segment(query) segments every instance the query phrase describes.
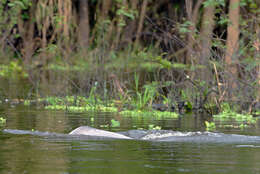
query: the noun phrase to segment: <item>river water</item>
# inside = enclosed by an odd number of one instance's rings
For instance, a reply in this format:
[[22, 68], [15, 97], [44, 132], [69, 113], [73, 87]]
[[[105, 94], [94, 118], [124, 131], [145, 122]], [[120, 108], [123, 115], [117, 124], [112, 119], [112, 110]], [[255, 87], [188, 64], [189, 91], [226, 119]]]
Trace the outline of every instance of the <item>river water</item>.
[[[0, 136], [0, 174], [83, 174], [87, 173], [100, 174], [120, 174], [147, 173], [151, 174], [170, 173], [215, 174], [224, 173], [231, 174], [260, 173], [260, 137], [259, 122], [255, 128], [244, 130], [232, 130], [228, 129], [218, 130], [222, 133], [213, 133], [205, 132], [204, 122], [207, 117], [203, 116], [184, 115], [177, 119], [145, 117], [122, 117], [118, 114], [100, 113], [68, 113], [61, 111], [50, 111], [29, 107], [20, 106], [12, 107], [2, 106], [0, 109], [0, 116], [7, 119], [6, 125], [1, 127]], [[67, 134], [76, 127], [86, 125], [105, 130], [116, 132], [130, 133], [138, 129], [143, 128], [144, 136], [131, 140], [109, 139], [94, 137], [70, 137]], [[151, 124], [162, 127], [162, 130], [145, 131]], [[113, 127], [110, 123], [112, 118], [120, 122], [120, 127]]]

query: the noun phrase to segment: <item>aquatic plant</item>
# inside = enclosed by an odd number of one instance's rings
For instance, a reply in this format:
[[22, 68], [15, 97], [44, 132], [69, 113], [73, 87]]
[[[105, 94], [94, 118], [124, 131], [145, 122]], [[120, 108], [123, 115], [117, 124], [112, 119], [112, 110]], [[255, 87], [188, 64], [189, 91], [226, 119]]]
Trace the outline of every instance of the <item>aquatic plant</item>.
[[155, 96], [157, 91], [157, 89], [156, 91], [157, 85], [153, 83], [144, 85], [143, 88], [144, 91], [142, 92], [139, 91], [139, 74], [138, 76], [136, 72], [134, 75], [135, 89], [136, 100], [131, 102], [134, 104], [137, 110], [141, 110], [148, 106], [147, 105], [151, 104], [154, 99]]
[[28, 76], [28, 74], [20, 64], [18, 61], [10, 61], [10, 63], [6, 65], [0, 65], [0, 77], [10, 78], [15, 79], [19, 77], [20, 78], [27, 78]]
[[96, 105], [98, 102], [98, 97], [99, 99], [98, 94], [96, 91], [97, 91], [98, 82], [95, 82], [90, 91], [88, 99], [87, 97], [86, 100], [88, 103], [89, 104]]
[[44, 107], [46, 108], [44, 109], [57, 110], [65, 110], [71, 112], [82, 112], [93, 111], [110, 112], [117, 112], [117, 108], [116, 107], [112, 107], [100, 105], [92, 106], [93, 105], [79, 106], [73, 106], [57, 105], [49, 105]]
[[6, 124], [6, 119], [2, 117], [0, 117], [0, 126]]
[[178, 114], [174, 112], [170, 112], [166, 111], [164, 112], [152, 110], [153, 111], [139, 110], [123, 110], [125, 111], [121, 111], [120, 114], [126, 116], [132, 116], [136, 117], [147, 116], [155, 116], [157, 118], [165, 117], [166, 118], [178, 118], [179, 115]]
[[31, 105], [31, 101], [29, 100], [24, 100], [24, 105], [26, 106], [30, 106]]
[[[66, 96], [65, 98], [51, 97], [46, 98], [48, 105], [44, 107], [46, 108], [44, 109], [55, 110], [65, 110], [69, 112], [86, 112], [90, 111], [107, 112], [119, 112], [120, 115], [125, 116], [154, 116], [158, 118], [162, 117], [177, 118], [178, 118], [178, 114], [174, 112], [171, 112], [167, 111], [163, 112], [155, 110], [150, 110], [147, 108], [130, 110], [126, 109], [122, 111], [118, 111], [118, 107], [117, 109], [116, 104], [117, 101], [112, 101], [108, 103], [110, 104], [105, 105], [99, 100], [96, 101], [98, 102], [94, 105], [91, 101], [91, 103], [88, 102], [93, 99], [93, 98], [89, 100], [88, 98], [84, 97], [76, 96], [78, 97], [70, 96]], [[148, 96], [153, 96], [149, 94], [145, 94], [145, 96], [150, 95]], [[147, 102], [149, 100], [143, 99]], [[147, 98], [151, 99], [150, 97]]]
[[239, 125], [240, 129], [244, 129], [250, 127], [246, 124], [241, 124]]
[[100, 125], [101, 128], [108, 128], [110, 126], [107, 124], [103, 124], [105, 125]]
[[160, 126], [156, 126], [152, 124], [150, 124], [149, 126], [148, 124], [148, 129], [151, 130], [161, 130], [161, 127]]
[[240, 123], [242, 122], [248, 124], [255, 124], [257, 119], [258, 118], [253, 117], [252, 115], [247, 113], [243, 114], [238, 113], [234, 111], [230, 111], [232, 110], [228, 111], [223, 111], [220, 113], [216, 115], [213, 115], [214, 120], [217, 121], [215, 120], [222, 121], [226, 121], [235, 120], [235, 121]]
[[205, 121], [206, 129], [208, 131], [212, 131], [216, 130], [216, 126], [214, 122], [211, 122]]
[[[231, 109], [230, 105], [227, 103], [223, 103], [221, 106], [222, 110], [223, 111], [215, 115], [213, 115], [213, 118], [214, 122], [218, 122], [218, 127], [227, 128], [238, 128], [243, 129], [248, 128], [251, 124], [251, 126], [256, 124], [258, 118], [254, 117], [253, 116], [252, 114], [248, 113], [239, 113]], [[230, 122], [235, 122], [232, 124], [230, 124]]]
[[112, 119], [111, 122], [111, 127], [120, 127], [120, 122], [116, 120]]

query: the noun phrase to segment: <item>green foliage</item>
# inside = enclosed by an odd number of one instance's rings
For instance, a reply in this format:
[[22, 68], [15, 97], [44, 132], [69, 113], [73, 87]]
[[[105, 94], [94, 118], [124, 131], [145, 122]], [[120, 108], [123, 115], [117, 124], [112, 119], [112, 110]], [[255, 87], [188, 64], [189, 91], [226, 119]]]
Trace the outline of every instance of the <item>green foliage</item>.
[[111, 127], [120, 127], [120, 122], [116, 120], [112, 119], [111, 122]]
[[15, 0], [8, 3], [9, 8], [10, 7], [18, 7], [22, 9], [23, 10], [27, 10], [32, 4], [31, 0]]
[[192, 111], [192, 109], [193, 107], [191, 102], [187, 101], [185, 103], [185, 107], [186, 111]]
[[[156, 97], [160, 96], [157, 89], [166, 83], [165, 78], [174, 81], [181, 78], [186, 74], [192, 74], [192, 80], [197, 77], [193, 71], [208, 67], [211, 73], [213, 68], [198, 64], [200, 53], [196, 53], [200, 46], [199, 30], [203, 19], [199, 16], [196, 24], [177, 16], [185, 5], [182, 1], [165, 3], [156, 6], [157, 1], [149, 1], [147, 8], [146, 19], [143, 24], [142, 36], [138, 46], [133, 44], [136, 35], [134, 31], [138, 26], [138, 12], [140, 12], [142, 3], [138, 1], [136, 9], [131, 9], [133, 2], [120, 0], [113, 1], [109, 10], [109, 15], [101, 17], [100, 9], [105, 1], [90, 0], [91, 6], [97, 8], [89, 11], [91, 18], [89, 29], [89, 41], [90, 48], [81, 52], [77, 47], [79, 39], [76, 31], [78, 31], [77, 25], [80, 21], [78, 13], [79, 9], [75, 9], [76, 3], [71, 0], [71, 14], [57, 8], [64, 1], [55, 2], [52, 7], [47, 1], [19, 0], [2, 0], [0, 4], [0, 24], [1, 47], [3, 58], [9, 59], [9, 64], [0, 64], [0, 76], [8, 79], [27, 78], [30, 71], [30, 84], [34, 89], [35, 81], [39, 81], [39, 87], [44, 80], [46, 84], [51, 79], [61, 79], [77, 87], [90, 79], [100, 79], [93, 85], [87, 84], [87, 90], [91, 89], [88, 97], [79, 99], [80, 97], [51, 98], [45, 99], [51, 104], [47, 107], [81, 111], [86, 110], [106, 110], [114, 112], [117, 108], [105, 105], [101, 99], [99, 89], [104, 86], [98, 84], [107, 83], [105, 79], [110, 72], [131, 76], [134, 72], [138, 72], [142, 79], [135, 74], [135, 87], [127, 89], [127, 94], [131, 95], [134, 90], [132, 101], [136, 115], [138, 110], [148, 110], [150, 105]], [[243, 9], [240, 18], [240, 25], [239, 58], [236, 62], [242, 70], [238, 77], [243, 76], [245, 80], [248, 73], [252, 78], [248, 82], [251, 87], [258, 89], [257, 78], [253, 77], [260, 63], [258, 59], [256, 43], [258, 37], [255, 31], [259, 22], [258, 15], [260, 11], [259, 5], [256, 0], [241, 0], [240, 5]], [[216, 65], [221, 83], [225, 83], [226, 67], [222, 62], [226, 48], [226, 26], [230, 23], [226, 7], [227, 1], [223, 0], [204, 0], [203, 7], [216, 6], [214, 36], [212, 40], [210, 61]], [[188, 89], [173, 89], [181, 92], [181, 98], [186, 101], [193, 101], [194, 96], [206, 96], [211, 88], [206, 86], [204, 82], [197, 82], [198, 86], [195, 92]], [[22, 66], [22, 60], [28, 59], [23, 56], [28, 45], [33, 46], [32, 61], [39, 60], [45, 64], [40, 68], [28, 65], [29, 71]], [[191, 56], [186, 54], [185, 45], [180, 46], [181, 39], [175, 40], [168, 36], [168, 33], [176, 38], [183, 38], [183, 43], [186, 43], [187, 36], [192, 33], [194, 39], [198, 39], [190, 48], [195, 54]], [[33, 42], [26, 41], [30, 24], [34, 25]], [[174, 22], [168, 20], [167, 24], [161, 19], [168, 18], [168, 6], [172, 6]], [[168, 53], [163, 53], [161, 47], [171, 47]], [[110, 85], [104, 88], [104, 96], [109, 93]], [[238, 115], [231, 112], [230, 107], [222, 109], [232, 115]], [[13, 61], [13, 55], [18, 55], [20, 61]], [[192, 64], [182, 63], [191, 57]], [[69, 28], [66, 38], [61, 33]], [[186, 106], [191, 109], [194, 103], [188, 102]], [[125, 96], [120, 96], [121, 102], [125, 103]], [[156, 86], [151, 80], [159, 79]], [[50, 7], [42, 9], [46, 2]], [[65, 71], [69, 77], [63, 78], [58, 78], [64, 76]], [[202, 14], [204, 9], [200, 8], [198, 14]], [[134, 26], [124, 27], [129, 24], [129, 20]], [[252, 92], [251, 96], [255, 97], [258, 93]], [[30, 101], [25, 101], [24, 105], [30, 105]], [[194, 26], [195, 31], [190, 31], [191, 26]], [[73, 24], [65, 21], [78, 21]], [[46, 32], [42, 29], [44, 24], [46, 28]], [[167, 11], [159, 12], [161, 8]], [[124, 31], [130, 28], [132, 32]], [[154, 21], [147, 22], [149, 18]], [[67, 38], [69, 42], [63, 43]], [[166, 97], [165, 102], [170, 103]], [[213, 80], [212, 87], [216, 84]], [[47, 37], [44, 38], [44, 31]], [[6, 52], [11, 55], [6, 56]], [[56, 76], [56, 72], [61, 73]], [[80, 79], [84, 75], [84, 80]], [[58, 80], [55, 85], [59, 85]]]
[[[92, 111], [105, 112], [114, 112], [114, 113], [118, 112], [118, 110], [111, 101], [111, 103], [109, 106], [104, 106], [100, 100], [95, 105], [88, 103], [89, 99], [84, 97], [80, 97], [68, 96], [64, 98], [50, 97], [49, 97], [45, 99], [49, 105], [45, 106], [45, 109], [52, 110], [65, 110], [69, 112], [82, 112], [80, 113]], [[160, 118], [162, 117], [167, 118], [178, 118], [178, 114], [174, 112], [164, 112], [153, 110], [152, 111], [146, 110], [124, 110], [118, 113], [123, 116], [131, 116], [138, 117], [142, 116], [149, 117], [153, 116], [159, 119]], [[117, 124], [116, 123], [115, 121], [111, 121], [112, 125], [113, 123]]]
[[139, 93], [137, 93], [137, 109], [142, 109], [150, 103], [152, 103], [153, 100], [155, 95], [156, 90], [157, 89], [152, 86], [146, 85], [148, 86], [144, 86], [145, 89], [143, 94]]
[[255, 118], [250, 114], [241, 114], [234, 111], [228, 110], [226, 110], [216, 115], [213, 115], [215, 121], [216, 120], [225, 121], [233, 119], [237, 122], [241, 123], [250, 124], [248, 125], [252, 124], [255, 124], [257, 119]]
[[245, 70], [249, 72], [253, 70], [259, 66], [260, 66], [260, 60], [258, 60], [252, 57], [248, 56], [240, 62], [244, 65], [245, 65]]
[[87, 99], [87, 102], [92, 105], [96, 105], [98, 101], [97, 102], [98, 99], [97, 92], [96, 92], [98, 84], [97, 80], [94, 85], [95, 86], [92, 86], [89, 96]]
[[17, 16], [12, 16], [15, 17], [10, 19], [12, 20], [12, 19], [16, 21], [17, 20], [16, 17], [20, 17], [18, 16], [21, 15], [22, 19], [26, 20], [29, 19], [29, 16], [27, 12], [22, 12], [24, 13], [19, 14], [21, 10], [24, 10], [25, 11], [29, 9], [30, 7], [31, 5], [32, 7], [32, 1], [30, 0], [14, 0], [10, 2], [8, 2], [8, 6], [13, 9], [11, 10], [16, 13]]
[[122, 2], [119, 1], [117, 2], [121, 4], [119, 9], [117, 9], [116, 13], [118, 20], [118, 21], [117, 25], [121, 27], [124, 27], [126, 24], [126, 20], [123, 18], [120, 17], [123, 16], [129, 18], [133, 20], [135, 19], [135, 14], [136, 12], [130, 9], [129, 9], [122, 5]]
[[248, 6], [252, 9], [257, 9], [258, 6], [255, 0], [240, 0], [240, 7]]
[[228, 103], [222, 103], [221, 107], [222, 111], [219, 114], [213, 115], [213, 122], [211, 122], [205, 121], [206, 129], [206, 130], [211, 131], [215, 130], [217, 128], [215, 127], [222, 128], [234, 128], [243, 129], [247, 128], [251, 126], [255, 126], [257, 122], [257, 118], [254, 117], [250, 114], [244, 113], [242, 114], [234, 111]]
[[117, 112], [117, 108], [116, 107], [112, 107], [100, 105], [92, 106], [93, 105], [78, 106], [74, 106], [58, 105], [49, 105], [44, 107], [46, 108], [44, 109], [53, 110], [65, 110], [69, 112], [82, 112], [80, 113], [91, 111], [108, 112]]
[[31, 101], [29, 100], [24, 100], [24, 105], [26, 106], [30, 106], [31, 105]]
[[125, 110], [120, 112], [120, 115], [126, 116], [139, 117], [154, 117], [158, 119], [161, 118], [178, 118], [179, 116], [178, 114], [174, 112], [170, 112], [166, 111], [164, 112], [158, 111], [152, 110], [154, 111], [138, 110]]
[[12, 61], [7, 65], [0, 65], [0, 76], [2, 77], [15, 79], [20, 78], [27, 78], [28, 76], [28, 74], [27, 73], [19, 63], [18, 61]]
[[135, 17], [135, 12], [131, 10], [126, 10], [125, 6], [124, 8], [123, 6], [122, 8], [118, 9], [116, 13], [118, 15], [123, 15], [133, 20]]
[[182, 34], [191, 32], [189, 28], [192, 24], [193, 26], [193, 23], [189, 21], [185, 21], [184, 23], [180, 24], [179, 25], [179, 32], [182, 33]]
[[[117, 53], [112, 51], [110, 54], [110, 62], [109, 62], [105, 65], [105, 69], [109, 71], [109, 70], [114, 69], [120, 70], [131, 69], [139, 71], [143, 70], [147, 72], [155, 72], [161, 69], [171, 69], [175, 68], [178, 69], [191, 70], [192, 66], [177, 62], [173, 63], [165, 58], [162, 57], [166, 54], [164, 53], [158, 53], [156, 48], [150, 47], [149, 48], [145, 48], [141, 50], [131, 50], [129, 47], [129, 50], [121, 52], [117, 52]], [[129, 51], [129, 53], [126, 52]]]
[[226, 2], [224, 1], [226, 0], [207, 0], [203, 2], [204, 7], [213, 6], [223, 6], [224, 7]]
[[215, 131], [216, 130], [216, 126], [214, 122], [211, 122], [205, 121], [206, 129], [208, 131]]
[[108, 128], [109, 126], [109, 124], [103, 124], [105, 125], [100, 125], [101, 128]]
[[2, 126], [6, 124], [6, 119], [2, 117], [0, 117], [0, 126]]
[[160, 126], [156, 126], [152, 124], [150, 124], [149, 126], [148, 124], [148, 129], [151, 130], [161, 130], [161, 127]]
[[137, 110], [140, 110], [145, 108], [146, 107], [150, 104], [151, 104], [154, 99], [155, 96], [157, 91], [157, 86], [153, 85], [155, 84], [150, 84], [144, 85], [144, 91], [142, 92], [140, 92], [138, 88], [139, 88], [139, 77], [136, 72], [134, 76], [135, 85], [136, 101], [133, 101], [133, 104], [136, 106]]
[[220, 20], [218, 22], [219, 25], [227, 25], [229, 22], [229, 20], [227, 16], [220, 16]]
[[[222, 112], [218, 114], [214, 115], [213, 114], [214, 121], [219, 121], [221, 125], [218, 127], [223, 127], [227, 128], [227, 127], [231, 128], [235, 128], [237, 127], [242, 129], [246, 128], [250, 125], [255, 125], [257, 120], [257, 118], [255, 118], [250, 114], [247, 113], [241, 114], [234, 111], [233, 111], [228, 103], [224, 103], [221, 105], [222, 111]], [[240, 125], [238, 126], [234, 125], [226, 124], [227, 123], [233, 120]]]
[[158, 55], [157, 50], [151, 47], [152, 48], [148, 48], [132, 50], [132, 48], [128, 48], [127, 50], [117, 52], [111, 51], [109, 57], [110, 55], [110, 60], [106, 63], [105, 68], [108, 71], [116, 69], [118, 70], [125, 71], [126, 69], [130, 69], [138, 71], [140, 70], [144, 70], [148, 72], [153, 72], [158, 69], [163, 68], [160, 64], [154, 61], [153, 61]]

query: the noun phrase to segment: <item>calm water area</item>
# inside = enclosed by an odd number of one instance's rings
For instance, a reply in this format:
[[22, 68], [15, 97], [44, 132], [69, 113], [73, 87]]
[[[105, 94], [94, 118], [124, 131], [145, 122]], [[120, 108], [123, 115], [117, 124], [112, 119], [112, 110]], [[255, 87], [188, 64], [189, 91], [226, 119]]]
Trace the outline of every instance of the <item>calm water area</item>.
[[[69, 113], [62, 111], [48, 111], [40, 108], [19, 106], [12, 107], [0, 105], [0, 117], [4, 117], [7, 121], [5, 126], [0, 127], [0, 174], [113, 174], [158, 174], [162, 173], [203, 174], [218, 174], [222, 173], [233, 174], [253, 174], [260, 173], [260, 126], [259, 119], [256, 127], [244, 130], [236, 129], [228, 129], [218, 130], [220, 133], [205, 133], [205, 129], [204, 122], [207, 117], [202, 115], [184, 115], [177, 119], [145, 117], [123, 117], [117, 114], [105, 113]], [[126, 131], [142, 128], [147, 129], [150, 124], [158, 125], [167, 132], [158, 132], [165, 135], [170, 131], [179, 131], [179, 135], [175, 134], [165, 138], [141, 139], [124, 140], [116, 139], [88, 138], [70, 138], [67, 134], [72, 130], [79, 126], [86, 125], [101, 129], [115, 132]], [[120, 127], [110, 127], [111, 119], [120, 121]], [[14, 132], [4, 131], [8, 129]], [[152, 134], [156, 137], [160, 134]], [[27, 130], [20, 132], [17, 130]]]

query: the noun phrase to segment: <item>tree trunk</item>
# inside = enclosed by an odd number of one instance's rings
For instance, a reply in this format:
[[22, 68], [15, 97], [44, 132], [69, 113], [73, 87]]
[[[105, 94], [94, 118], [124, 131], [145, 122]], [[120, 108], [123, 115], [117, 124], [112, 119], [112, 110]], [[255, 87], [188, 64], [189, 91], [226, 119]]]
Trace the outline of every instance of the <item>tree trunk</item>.
[[78, 38], [80, 46], [80, 47], [85, 49], [88, 48], [89, 44], [89, 34], [90, 30], [89, 23], [89, 15], [88, 4], [88, 0], [80, 0], [79, 3], [79, 33]]
[[102, 15], [101, 19], [105, 19], [107, 17], [109, 10], [111, 6], [111, 0], [104, 0], [102, 3], [102, 13], [101, 11]]
[[137, 30], [136, 39], [134, 44], [136, 47], [139, 42], [139, 38], [140, 38], [143, 26], [144, 20], [145, 15], [148, 2], [148, 0], [143, 0], [141, 11], [139, 21]]
[[[240, 9], [240, 5], [239, 7], [240, 0], [230, 0], [229, 9], [229, 18], [230, 24], [228, 25], [227, 34], [227, 40], [226, 44], [227, 46], [226, 50], [225, 61], [227, 65], [226, 69], [231, 75], [233, 77], [228, 79], [229, 83], [228, 86], [233, 90], [237, 88], [237, 85], [235, 81], [237, 79], [238, 75], [237, 64], [236, 64], [238, 57], [237, 59], [237, 55], [239, 44], [238, 40], [239, 38], [239, 32], [240, 34], [239, 27], [239, 21]], [[232, 96], [234, 97], [234, 93]]]
[[[136, 28], [137, 28], [136, 26], [137, 22], [136, 18], [134, 19], [129, 19], [131, 20], [124, 30], [123, 38], [122, 40], [126, 43], [130, 45], [132, 44], [132, 41], [135, 35]], [[138, 0], [131, 0], [130, 4], [131, 6], [131, 10], [137, 10], [138, 8]]]
[[[123, 14], [119, 14], [121, 15], [117, 16], [117, 26], [115, 39], [111, 48], [113, 49], [118, 47], [119, 44], [122, 31], [122, 27], [124, 27], [120, 24], [123, 22], [124, 22], [124, 16]], [[122, 8], [120, 7], [127, 7], [127, 3], [126, 0], [122, 0], [122, 2], [117, 4], [118, 5], [118, 9]], [[128, 8], [124, 8], [126, 9]]]
[[[257, 37], [255, 41], [254, 46], [256, 51], [255, 52], [255, 56], [256, 62], [258, 58], [259, 60], [260, 55], [260, 27], [258, 26], [256, 26], [256, 37]], [[258, 102], [260, 102], [260, 65], [258, 65], [256, 69], [257, 79], [258, 86], [257, 93], [258, 94], [256, 100]]]
[[211, 51], [212, 39], [213, 31], [215, 23], [214, 16], [215, 18], [215, 6], [213, 5], [209, 5], [211, 6], [204, 7], [204, 11], [202, 20], [202, 24], [200, 36], [201, 40], [201, 55], [199, 60], [199, 64], [203, 66], [203, 67], [202, 71], [200, 68], [199, 73], [199, 78], [207, 83], [211, 80], [212, 76], [211, 77], [210, 65], [209, 61], [211, 56]]
[[31, 63], [31, 59], [34, 53], [35, 42], [34, 38], [35, 26], [34, 20], [33, 20], [35, 12], [36, 3], [32, 3], [34, 4], [30, 7], [29, 14], [30, 20], [26, 21], [20, 18], [18, 20], [18, 28], [21, 35], [21, 37], [23, 41], [23, 47], [22, 54], [24, 58], [24, 63], [25, 65], [29, 65]]
[[186, 7], [186, 11], [188, 19], [191, 23], [192, 25], [189, 26], [189, 28], [190, 32], [188, 33], [187, 44], [187, 52], [185, 60], [184, 59], [183, 63], [191, 64], [189, 63], [193, 64], [193, 60], [195, 59], [194, 51], [195, 52], [193, 48], [194, 48], [195, 42], [194, 36], [197, 22], [198, 22], [198, 17], [199, 9], [203, 1], [204, 0], [198, 0], [195, 5], [194, 10], [193, 7], [193, 1], [191, 0], [186, 0], [185, 3]]

